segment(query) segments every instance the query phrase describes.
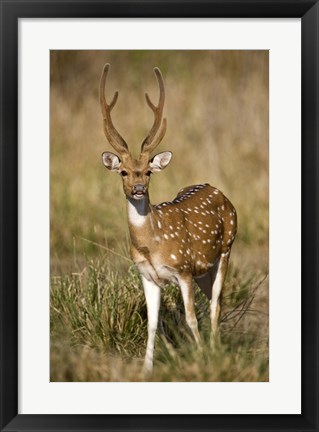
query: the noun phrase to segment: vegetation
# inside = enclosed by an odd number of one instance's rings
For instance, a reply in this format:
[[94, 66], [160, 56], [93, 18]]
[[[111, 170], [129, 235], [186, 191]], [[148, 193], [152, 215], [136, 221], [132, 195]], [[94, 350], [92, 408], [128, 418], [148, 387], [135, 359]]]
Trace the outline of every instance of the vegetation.
[[209, 324], [208, 301], [196, 286], [196, 307], [201, 335], [205, 343], [203, 352], [197, 352], [185, 322], [181, 293], [172, 284], [163, 291], [160, 326], [156, 342], [153, 381], [268, 381], [268, 53], [249, 51], [51, 51], [51, 159], [50, 164], [51, 200], [51, 381], [135, 381], [144, 379], [140, 373], [145, 350], [147, 329], [146, 307], [139, 277], [130, 260], [124, 197], [120, 179], [105, 170], [99, 157], [103, 151], [110, 148], [104, 136], [98, 99], [98, 82], [104, 63], [110, 62], [112, 67], [108, 81], [107, 98], [111, 98], [114, 90], [120, 89], [120, 98], [113, 115], [114, 121], [136, 155], [143, 139], [152, 123], [152, 115], [144, 100], [145, 90], [156, 100], [157, 87], [152, 68], [159, 65], [164, 76], [166, 91], [165, 115], [169, 121], [167, 133], [158, 151], [172, 150], [175, 158], [165, 172], [152, 178], [150, 197], [154, 203], [174, 198], [179, 189], [190, 184], [207, 182], [221, 189], [236, 207], [239, 220], [239, 233], [232, 250], [231, 263], [224, 288], [221, 326], [222, 342], [220, 349], [213, 353], [209, 346]]

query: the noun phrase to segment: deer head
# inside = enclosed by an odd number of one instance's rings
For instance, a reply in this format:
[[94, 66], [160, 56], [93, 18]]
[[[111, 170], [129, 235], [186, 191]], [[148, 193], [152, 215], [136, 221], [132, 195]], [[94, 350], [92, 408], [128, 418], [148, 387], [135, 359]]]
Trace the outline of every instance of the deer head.
[[148, 188], [151, 174], [162, 171], [169, 163], [173, 153], [166, 151], [158, 154], [151, 158], [151, 153], [160, 143], [165, 135], [167, 123], [165, 118], [162, 120], [165, 97], [163, 78], [159, 69], [154, 67], [154, 72], [158, 82], [160, 92], [158, 104], [154, 105], [146, 92], [145, 96], [146, 100], [154, 115], [154, 122], [147, 136], [144, 140], [141, 146], [141, 152], [138, 159], [134, 159], [130, 153], [126, 142], [115, 128], [112, 121], [111, 112], [117, 102], [118, 96], [118, 92], [115, 93], [110, 104], [107, 103], [105, 97], [105, 83], [110, 68], [110, 64], [105, 64], [100, 81], [100, 101], [103, 118], [104, 130], [106, 137], [111, 145], [119, 154], [119, 156], [111, 152], [104, 152], [102, 155], [103, 162], [106, 168], [121, 175], [123, 183], [123, 188], [127, 197], [138, 201], [148, 194]]

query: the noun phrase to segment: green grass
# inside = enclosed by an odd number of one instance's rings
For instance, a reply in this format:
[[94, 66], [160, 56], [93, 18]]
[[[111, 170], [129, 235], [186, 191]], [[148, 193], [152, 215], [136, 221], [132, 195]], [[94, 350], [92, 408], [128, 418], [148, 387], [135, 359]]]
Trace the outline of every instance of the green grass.
[[[139, 277], [133, 266], [127, 267], [126, 272], [119, 273], [110, 255], [100, 260], [88, 262], [81, 273], [72, 273], [51, 277], [51, 381], [109, 381], [143, 380], [141, 369], [147, 334], [147, 315], [145, 301]], [[195, 299], [200, 332], [204, 343], [203, 352], [198, 352], [185, 321], [184, 308], [179, 288], [169, 284], [163, 291], [160, 316], [160, 323], [156, 342], [154, 375], [149, 379], [156, 381], [268, 381], [268, 363], [267, 336], [260, 338], [260, 328], [254, 325], [256, 314], [263, 314], [254, 307], [255, 296], [260, 294], [266, 285], [266, 279], [262, 274], [243, 277], [236, 269], [230, 268], [224, 291], [221, 324], [222, 343], [220, 349], [213, 352], [209, 344], [210, 325], [208, 300], [196, 286]]]

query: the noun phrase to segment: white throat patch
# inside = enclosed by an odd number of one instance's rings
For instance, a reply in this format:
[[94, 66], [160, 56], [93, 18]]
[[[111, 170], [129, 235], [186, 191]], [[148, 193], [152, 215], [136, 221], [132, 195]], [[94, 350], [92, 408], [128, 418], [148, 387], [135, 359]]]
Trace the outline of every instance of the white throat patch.
[[146, 221], [147, 216], [148, 212], [148, 204], [146, 199], [144, 198], [140, 200], [136, 200], [128, 198], [128, 215], [129, 223], [137, 227], [139, 227], [143, 226]]

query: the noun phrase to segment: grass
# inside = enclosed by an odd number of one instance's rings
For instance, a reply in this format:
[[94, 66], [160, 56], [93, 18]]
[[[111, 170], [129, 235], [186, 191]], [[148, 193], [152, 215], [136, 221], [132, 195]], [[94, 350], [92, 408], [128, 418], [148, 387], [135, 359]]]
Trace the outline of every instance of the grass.
[[[88, 262], [80, 273], [72, 273], [61, 276], [52, 276], [51, 285], [51, 381], [131, 381], [142, 380], [141, 369], [147, 333], [147, 316], [145, 300], [138, 274], [133, 266], [128, 266], [125, 272], [118, 272], [111, 255], [107, 254], [100, 260]], [[231, 267], [224, 290], [221, 324], [222, 338], [222, 348], [216, 352], [212, 351], [209, 344], [209, 305], [206, 298], [197, 287], [195, 298], [200, 331], [204, 342], [204, 350], [200, 354], [196, 349], [185, 320], [183, 303], [180, 292], [175, 286], [169, 284], [163, 292], [160, 325], [156, 343], [155, 368], [151, 380], [158, 381], [268, 381], [267, 314], [258, 309], [263, 307], [260, 300], [267, 285], [265, 276], [252, 272], [243, 273]], [[260, 335], [260, 328], [255, 326], [256, 316], [263, 316], [264, 335]]]
[[239, 220], [239, 230], [233, 249], [223, 295], [221, 327], [222, 343], [220, 350], [213, 353], [209, 346], [209, 324], [208, 301], [196, 286], [196, 310], [204, 346], [202, 353], [198, 353], [186, 324], [180, 291], [170, 284], [163, 292], [160, 324], [156, 342], [153, 381], [268, 381], [268, 52], [258, 51], [51, 51], [51, 122], [50, 197], [51, 293], [50, 310], [51, 332], [51, 381], [136, 381], [144, 379], [140, 373], [145, 351], [147, 330], [146, 307], [139, 277], [128, 255], [129, 243], [124, 198], [119, 177], [105, 171], [101, 161], [101, 152], [111, 149], [104, 137], [98, 98], [98, 83], [103, 64], [109, 61], [112, 65], [106, 94], [108, 101], [116, 89], [120, 90], [119, 102], [112, 113], [115, 124], [135, 155], [152, 122], [152, 115], [143, 98], [146, 90], [155, 101], [158, 89], [151, 69], [158, 65], [163, 73], [166, 89], [165, 115], [168, 120], [168, 131], [158, 151], [173, 150], [173, 162], [165, 171], [152, 179], [150, 195], [154, 203], [172, 199], [181, 188], [190, 184], [207, 182], [221, 189], [236, 207]]

